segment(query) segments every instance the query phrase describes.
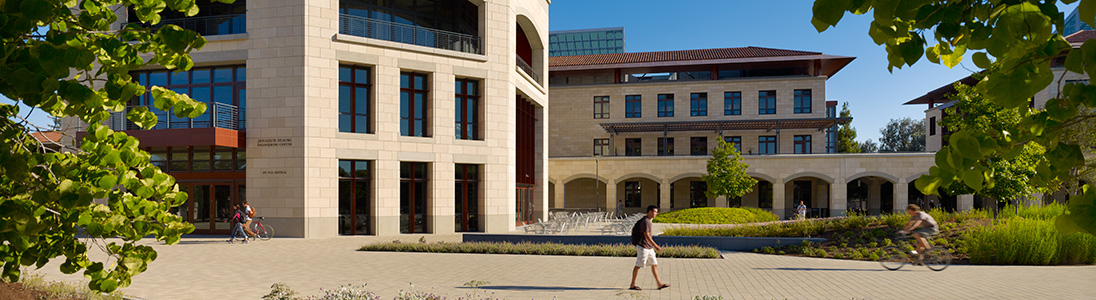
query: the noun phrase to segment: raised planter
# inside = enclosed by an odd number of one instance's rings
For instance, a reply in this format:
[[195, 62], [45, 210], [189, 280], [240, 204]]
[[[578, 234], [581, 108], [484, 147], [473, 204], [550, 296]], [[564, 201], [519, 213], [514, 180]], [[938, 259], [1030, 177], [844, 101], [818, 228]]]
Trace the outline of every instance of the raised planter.
[[[814, 243], [820, 243], [827, 240], [823, 238], [751, 237], [704, 237], [682, 236], [653, 236], [653, 240], [661, 246], [668, 245], [676, 245], [683, 246], [694, 245], [710, 247], [720, 250], [731, 251], [747, 251], [767, 247], [775, 248], [784, 246], [801, 244], [804, 240]], [[532, 235], [510, 234], [487, 234], [469, 233], [463, 235], [463, 242], [501, 242], [518, 243], [522, 242], [543, 243], [549, 242], [565, 244], [575, 244], [582, 245], [631, 243], [630, 236], [586, 235]]]

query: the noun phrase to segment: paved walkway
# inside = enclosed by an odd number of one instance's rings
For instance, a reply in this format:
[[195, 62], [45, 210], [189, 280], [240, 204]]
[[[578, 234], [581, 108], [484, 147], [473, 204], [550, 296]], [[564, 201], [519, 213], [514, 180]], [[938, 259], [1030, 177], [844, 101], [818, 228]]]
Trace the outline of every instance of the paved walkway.
[[[223, 238], [195, 238], [191, 237], [174, 246], [155, 246], [160, 257], [124, 291], [129, 295], [149, 299], [258, 299], [267, 293], [271, 284], [281, 282], [302, 293], [317, 294], [321, 288], [333, 288], [346, 283], [368, 283], [368, 288], [386, 299], [394, 297], [398, 290], [413, 282], [415, 289], [446, 295], [452, 300], [471, 291], [461, 285], [473, 279], [492, 282], [484, 289], [503, 299], [623, 299], [616, 294], [628, 285], [633, 258], [514, 255], [359, 252], [355, 248], [366, 243], [396, 239], [392, 237], [345, 237], [326, 239], [276, 239], [244, 245], [225, 243]], [[721, 295], [726, 299], [1075, 299], [1096, 295], [1096, 267], [982, 266], [953, 266], [942, 272], [933, 272], [923, 267], [908, 266], [899, 271], [886, 271], [876, 263], [727, 252], [724, 259], [660, 259], [660, 270], [664, 279], [674, 287], [658, 292], [648, 269], [641, 271], [639, 284], [645, 289], [642, 293], [652, 299], [688, 299], [700, 295]], [[80, 280], [83, 276], [59, 274], [56, 261], [38, 272], [53, 280]], [[457, 241], [459, 236], [425, 236], [428, 241]], [[404, 236], [405, 242], [415, 242], [421, 236]]]

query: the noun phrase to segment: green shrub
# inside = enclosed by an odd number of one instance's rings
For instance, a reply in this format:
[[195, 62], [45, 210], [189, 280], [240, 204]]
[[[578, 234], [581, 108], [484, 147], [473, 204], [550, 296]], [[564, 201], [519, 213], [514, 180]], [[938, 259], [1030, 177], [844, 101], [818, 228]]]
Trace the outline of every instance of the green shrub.
[[[573, 245], [553, 243], [505, 243], [483, 242], [453, 243], [442, 242], [436, 243], [389, 243], [365, 244], [358, 251], [422, 252], [443, 253], [471, 253], [504, 254], [555, 255], [588, 256], [616, 256], [627, 257], [636, 255], [635, 246], [628, 244]], [[665, 257], [692, 258], [721, 258], [719, 252], [715, 248], [695, 246], [665, 246], [660, 256]]]
[[963, 234], [964, 246], [973, 264], [1018, 264], [1041, 265], [1077, 264], [1093, 264], [1096, 260], [1096, 237], [1079, 233], [1064, 235], [1058, 232], [1052, 219], [1037, 219], [1038, 214], [1030, 214], [1030, 219], [1013, 218], [1001, 221], [993, 225], [975, 228]]
[[838, 259], [844, 259], [845, 257], [846, 256], [842, 253], [839, 252], [835, 253], [834, 252], [833, 258]]
[[768, 254], [773, 254], [775, 253], [774, 248], [766, 246], [766, 247], [761, 248], [761, 253]]
[[874, 248], [878, 247], [878, 243], [876, 242], [872, 242], [868, 243], [868, 246], [872, 248]]
[[882, 246], [885, 247], [886, 247], [894, 245], [893, 242], [889, 238], [885, 238], [884, 240], [883, 238], [883, 242]]
[[785, 251], [777, 251], [776, 255], [777, 254], [780, 255], [784, 255], [786, 254]]
[[868, 256], [868, 258], [872, 261], [878, 261], [881, 257], [879, 254], [873, 253]]
[[861, 260], [865, 257], [864, 256], [861, 252], [858, 251], [854, 251], [856, 252], [851, 253], [849, 257], [850, 259], [857, 260]]
[[703, 208], [695, 208], [676, 210], [660, 214], [652, 221], [656, 223], [708, 224], [738, 224], [777, 221], [779, 218], [767, 210], [747, 207], [741, 208], [728, 208], [707, 207]]
[[840, 248], [847, 248], [848, 246], [849, 245], [845, 242], [842, 242], [838, 245], [840, 245]]

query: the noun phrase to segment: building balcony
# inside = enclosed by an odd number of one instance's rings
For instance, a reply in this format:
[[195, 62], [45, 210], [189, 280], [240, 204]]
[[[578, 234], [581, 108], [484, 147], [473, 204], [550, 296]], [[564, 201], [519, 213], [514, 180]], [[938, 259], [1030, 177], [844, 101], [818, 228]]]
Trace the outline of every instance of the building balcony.
[[[246, 32], [246, 14], [229, 14], [223, 15], [183, 18], [162, 19], [160, 23], [148, 27], [155, 30], [169, 24], [176, 25], [184, 29], [194, 31], [203, 36], [238, 34]], [[123, 24], [124, 27], [129, 24]]]
[[539, 85], [541, 84], [541, 80], [540, 76], [530, 64], [525, 61], [521, 56], [516, 56], [516, 65]]
[[345, 14], [340, 14], [339, 18], [340, 26], [339, 33], [344, 34], [388, 41], [462, 52], [476, 54], [483, 54], [482, 39], [477, 36], [417, 26], [404, 24]]
[[[215, 103], [207, 106], [207, 110], [203, 115], [196, 118], [181, 118], [177, 117], [172, 113], [161, 111], [153, 107], [148, 107], [158, 118], [157, 124], [151, 129], [172, 129], [195, 128], [218, 128], [232, 130], [243, 130], [246, 126], [245, 112], [236, 106], [222, 103]], [[139, 126], [126, 118], [126, 114], [135, 107], [129, 107], [123, 112], [113, 112], [108, 120], [107, 125], [114, 131], [141, 130]]]

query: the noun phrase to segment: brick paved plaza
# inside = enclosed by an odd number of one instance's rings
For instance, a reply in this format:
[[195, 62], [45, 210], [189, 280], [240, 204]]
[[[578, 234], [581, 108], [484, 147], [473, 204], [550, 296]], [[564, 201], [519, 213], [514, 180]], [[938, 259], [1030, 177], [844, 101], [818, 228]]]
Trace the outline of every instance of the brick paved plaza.
[[[446, 295], [452, 300], [469, 292], [462, 284], [473, 279], [492, 282], [485, 289], [502, 299], [622, 299], [616, 294], [628, 285], [633, 258], [467, 254], [359, 252], [354, 250], [362, 244], [394, 238], [354, 237], [319, 239], [276, 239], [244, 245], [225, 243], [223, 238], [185, 238], [177, 246], [157, 246], [159, 256], [146, 273], [137, 276], [130, 287], [123, 289], [128, 295], [149, 299], [258, 299], [267, 293], [271, 284], [282, 281], [304, 294], [317, 294], [320, 288], [334, 288], [345, 283], [368, 283], [369, 288], [388, 300], [411, 282], [418, 289]], [[1096, 294], [1096, 267], [986, 266], [953, 266], [942, 272], [933, 272], [923, 267], [906, 267], [899, 271], [885, 271], [877, 263], [728, 252], [725, 259], [660, 259], [661, 276], [674, 287], [663, 291], [654, 290], [654, 282], [649, 271], [643, 270], [638, 283], [650, 299], [689, 299], [698, 295], [721, 295], [727, 299], [1081, 299]], [[49, 279], [80, 280], [78, 275], [60, 275], [55, 262], [40, 271]], [[427, 236], [428, 241], [459, 240], [459, 235]], [[407, 242], [415, 242], [420, 235], [404, 237]], [[913, 289], [923, 290], [924, 296], [914, 295]]]

